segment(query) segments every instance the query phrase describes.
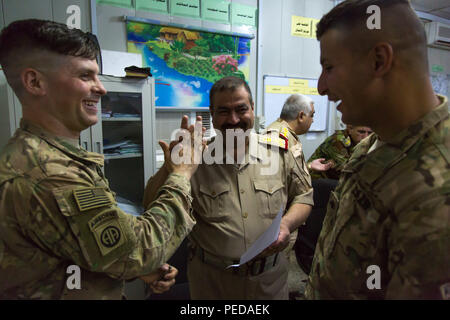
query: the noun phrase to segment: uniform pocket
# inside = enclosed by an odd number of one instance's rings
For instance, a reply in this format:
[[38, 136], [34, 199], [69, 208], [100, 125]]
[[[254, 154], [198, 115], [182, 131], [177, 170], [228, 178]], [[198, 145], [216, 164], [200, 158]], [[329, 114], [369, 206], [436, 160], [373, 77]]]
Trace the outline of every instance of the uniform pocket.
[[228, 212], [226, 209], [226, 198], [229, 197], [230, 190], [230, 186], [225, 184], [202, 184], [199, 188], [199, 196], [197, 199], [199, 205], [202, 213], [202, 217], [207, 220], [214, 221], [224, 221], [228, 216]]
[[278, 213], [281, 207], [286, 208], [286, 196], [283, 192], [283, 188], [284, 186], [282, 182], [278, 180], [254, 180], [254, 186], [256, 195], [258, 202], [259, 210], [264, 217], [274, 218]]

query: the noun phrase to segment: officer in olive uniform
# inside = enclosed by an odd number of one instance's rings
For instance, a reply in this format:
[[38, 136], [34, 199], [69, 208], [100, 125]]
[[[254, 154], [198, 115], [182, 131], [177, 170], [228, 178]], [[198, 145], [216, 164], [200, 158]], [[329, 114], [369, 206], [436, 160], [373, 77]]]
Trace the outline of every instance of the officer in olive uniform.
[[[103, 156], [80, 148], [78, 140], [80, 132], [97, 122], [97, 104], [106, 91], [98, 78], [98, 67], [95, 59], [100, 49], [91, 36], [77, 29], [69, 29], [63, 24], [39, 20], [25, 20], [12, 23], [2, 31], [0, 38], [0, 61], [9, 83], [21, 101], [23, 108], [23, 116], [20, 127], [0, 154], [0, 299], [121, 299], [125, 281], [141, 276], [151, 282], [163, 276], [158, 270], [171, 256], [195, 223], [191, 214], [190, 178], [197, 166], [166, 164], [170, 172], [155, 201], [146, 207], [146, 211], [137, 218], [118, 209], [114, 194], [102, 172]], [[161, 281], [152, 284], [157, 290], [172, 286], [177, 271], [173, 270]], [[79, 268], [79, 284], [76, 288], [67, 284], [74, 265]], [[164, 151], [168, 154], [168, 145], [162, 145]]]
[[[447, 97], [434, 94], [429, 77], [426, 35], [422, 24], [407, 0], [348, 0], [341, 3], [322, 18], [317, 28], [317, 36], [320, 41], [323, 70], [318, 83], [318, 92], [334, 101], [341, 101], [338, 107], [344, 123], [369, 126], [375, 132], [358, 145], [342, 171], [338, 187], [330, 196], [327, 212], [318, 241], [306, 291], [306, 297], [310, 299], [449, 299], [450, 285], [450, 169], [450, 122]], [[368, 28], [367, 9], [377, 5], [381, 13], [380, 28]]]
[[360, 127], [362, 126], [354, 127], [349, 124], [345, 130], [338, 130], [332, 135], [325, 139], [325, 140], [315, 151], [308, 160], [308, 166], [311, 166], [314, 160], [319, 159], [326, 159], [326, 162], [330, 164], [330, 169], [326, 171], [315, 171], [311, 172], [311, 177], [314, 179], [333, 179], [338, 180], [343, 167], [350, 157], [356, 145], [363, 139], [372, 133], [371, 129], [367, 127]]
[[[288, 270], [285, 254], [279, 254], [289, 243], [290, 235], [308, 217], [312, 204], [312, 189], [308, 178], [298, 165], [301, 152], [294, 153], [289, 151], [289, 143], [287, 139], [282, 139], [277, 132], [263, 135], [250, 134], [246, 142], [232, 150], [224, 150], [221, 159], [211, 164], [202, 163], [192, 179], [193, 208], [197, 223], [190, 235], [191, 256], [188, 263], [188, 276], [191, 295], [192, 299], [288, 299], [288, 289], [287, 280]], [[215, 83], [210, 92], [210, 110], [217, 133], [225, 137], [227, 129], [241, 129], [245, 131], [253, 128], [254, 118], [254, 106], [250, 90], [246, 82], [236, 77], [226, 77]], [[239, 267], [226, 268], [231, 265], [238, 263], [241, 256], [272, 223], [281, 207], [283, 214], [278, 239], [251, 261]], [[214, 144], [218, 137], [208, 144], [208, 152], [213, 153], [212, 148], [216, 152], [224, 146], [220, 143]], [[161, 172], [149, 183], [157, 183], [158, 175], [165, 176]], [[241, 150], [242, 158], [238, 158]]]

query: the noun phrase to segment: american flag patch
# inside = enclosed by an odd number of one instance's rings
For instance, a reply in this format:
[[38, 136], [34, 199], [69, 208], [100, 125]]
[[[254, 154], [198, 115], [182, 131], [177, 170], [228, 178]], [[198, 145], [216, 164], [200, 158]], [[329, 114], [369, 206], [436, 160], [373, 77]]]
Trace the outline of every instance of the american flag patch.
[[73, 191], [73, 194], [80, 211], [84, 211], [105, 206], [112, 204], [111, 200], [104, 188], [84, 188], [78, 189]]

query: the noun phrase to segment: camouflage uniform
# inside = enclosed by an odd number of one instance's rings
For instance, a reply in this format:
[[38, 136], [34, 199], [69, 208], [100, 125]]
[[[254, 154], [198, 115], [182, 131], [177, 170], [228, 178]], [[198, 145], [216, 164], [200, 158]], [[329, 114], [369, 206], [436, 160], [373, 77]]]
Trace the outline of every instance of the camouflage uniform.
[[[269, 133], [274, 131], [279, 132], [280, 138], [284, 139], [288, 141], [289, 150], [293, 153], [296, 160], [299, 168], [308, 184], [309, 188], [312, 188], [311, 178], [304, 156], [302, 149], [302, 145], [296, 133], [291, 128], [287, 122], [283, 119], [279, 118], [271, 124], [266, 128], [265, 132]], [[289, 246], [285, 250], [288, 254], [289, 258], [289, 252], [293, 247], [297, 239], [298, 231], [296, 230], [290, 234], [290, 242]]]
[[[449, 225], [450, 215], [450, 121], [446, 98], [440, 95], [441, 105], [392, 139], [379, 146], [372, 152], [367, 153], [378, 137], [374, 134], [362, 141], [357, 147], [343, 170], [337, 189], [331, 194], [328, 209], [318, 241], [305, 297], [312, 299], [404, 299], [442, 298], [450, 292], [450, 229]], [[368, 284], [374, 284], [372, 265], [380, 267], [380, 289], [368, 289]]]
[[352, 140], [347, 130], [339, 130], [330, 136], [319, 146], [308, 160], [309, 163], [316, 159], [323, 158], [327, 160], [331, 160], [335, 163], [334, 167], [322, 172], [312, 171], [311, 176], [312, 179], [321, 179], [325, 178], [338, 180], [344, 165], [350, 157], [356, 145]]
[[[21, 126], [0, 155], [0, 299], [122, 299], [124, 281], [152, 272], [168, 260], [195, 223], [190, 215], [191, 207], [190, 184], [186, 178], [172, 173], [159, 191], [159, 198], [151, 204], [141, 216], [137, 217], [125, 213], [117, 207], [114, 196], [102, 172], [103, 156], [85, 151], [22, 120]], [[81, 269], [81, 289], [68, 289], [65, 282], [72, 273], [66, 274], [69, 265], [78, 265]]]

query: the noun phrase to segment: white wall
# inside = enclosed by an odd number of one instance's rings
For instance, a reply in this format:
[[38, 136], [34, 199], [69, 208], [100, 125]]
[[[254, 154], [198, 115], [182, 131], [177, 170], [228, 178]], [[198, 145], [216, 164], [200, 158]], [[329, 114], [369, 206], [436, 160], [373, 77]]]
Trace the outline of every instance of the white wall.
[[[321, 71], [320, 60], [320, 48], [317, 40], [291, 36], [291, 19], [293, 15], [319, 19], [330, 10], [340, 1], [326, 0], [259, 0], [258, 59], [257, 88], [257, 115], [264, 115], [263, 104], [263, 75], [272, 75], [292, 76], [310, 78], [318, 78]], [[328, 130], [314, 135], [308, 134], [300, 136], [304, 149], [305, 157], [308, 158], [326, 137], [340, 127], [340, 113], [336, 111], [334, 102], [329, 105]], [[438, 65], [443, 67], [441, 74], [450, 75], [450, 51], [436, 48], [428, 48], [430, 72], [432, 75], [432, 65]], [[450, 94], [450, 86], [447, 93]]]
[[[263, 104], [263, 75], [279, 75], [310, 78], [318, 79], [321, 73], [320, 58], [320, 49], [319, 42], [315, 39], [307, 39], [291, 35], [291, 16], [301, 16], [319, 19], [334, 7], [334, 1], [330, 0], [259, 0], [259, 24], [258, 37], [257, 114], [264, 115]], [[308, 158], [330, 133], [334, 132], [335, 126], [335, 106], [330, 106], [327, 131], [299, 136], [303, 145], [305, 157]]]

